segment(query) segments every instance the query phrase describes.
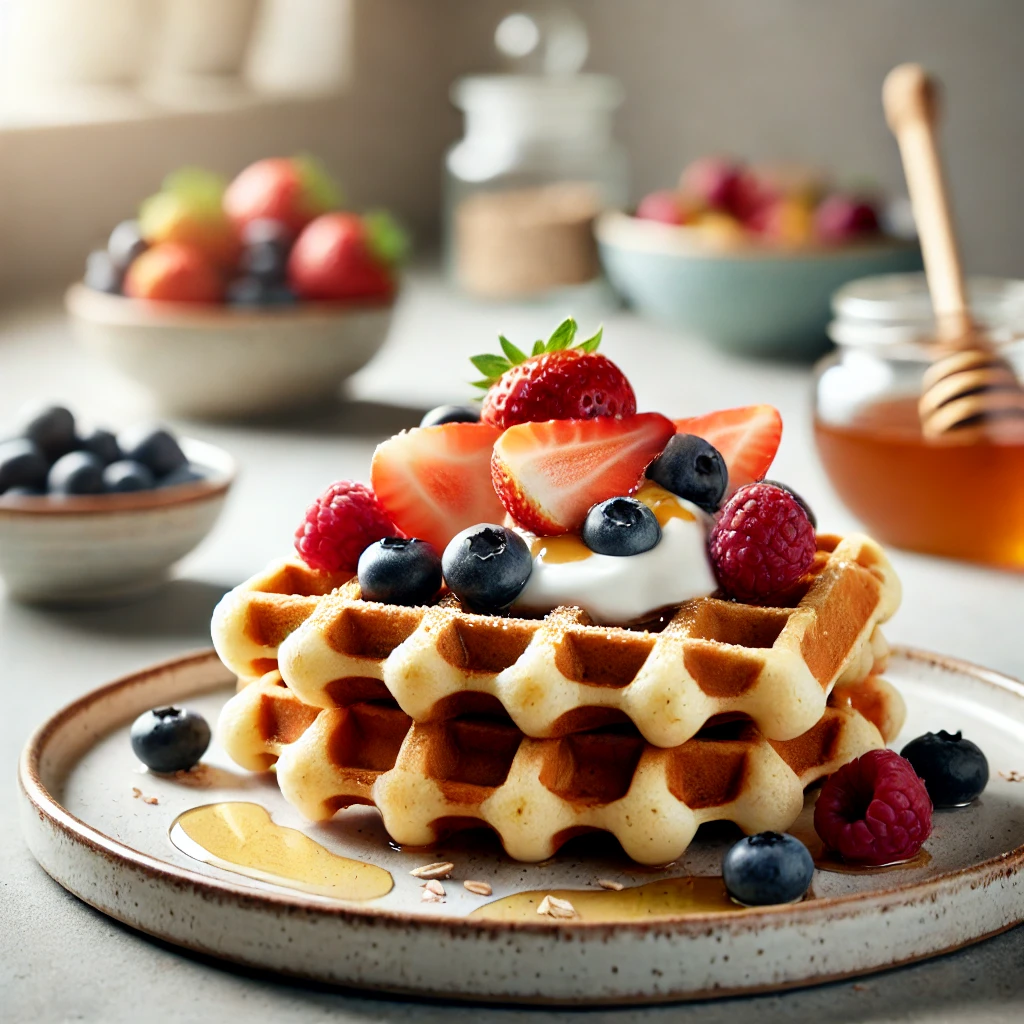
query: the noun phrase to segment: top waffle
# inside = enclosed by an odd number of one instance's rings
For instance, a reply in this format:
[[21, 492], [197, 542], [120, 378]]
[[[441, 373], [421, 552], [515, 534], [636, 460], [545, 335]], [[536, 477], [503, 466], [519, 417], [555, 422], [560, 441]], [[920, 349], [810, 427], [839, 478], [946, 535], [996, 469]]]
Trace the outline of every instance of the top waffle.
[[433, 605], [413, 608], [362, 601], [355, 580], [318, 601], [315, 610], [280, 644], [279, 661], [283, 680], [302, 701], [318, 707], [341, 707], [390, 695], [413, 721], [424, 722], [502, 708], [528, 737], [552, 738], [630, 719], [649, 743], [666, 748], [683, 744], [715, 716], [738, 714], [752, 719], [769, 740], [791, 740], [821, 719], [829, 691], [836, 682], [865, 679], [885, 647], [876, 627], [894, 612], [901, 596], [898, 580], [881, 548], [868, 538], [857, 534], [842, 538], [819, 534], [816, 564], [782, 607], [759, 607], [713, 598], [697, 598], [665, 614], [663, 628], [643, 630], [593, 625], [579, 609], [558, 608], [540, 620], [469, 614], [450, 595]]
[[278, 561], [224, 596], [214, 611], [211, 628], [214, 645], [221, 661], [245, 683], [276, 669], [279, 645], [312, 614], [319, 600], [349, 580], [350, 573], [327, 573], [311, 569], [298, 559]]

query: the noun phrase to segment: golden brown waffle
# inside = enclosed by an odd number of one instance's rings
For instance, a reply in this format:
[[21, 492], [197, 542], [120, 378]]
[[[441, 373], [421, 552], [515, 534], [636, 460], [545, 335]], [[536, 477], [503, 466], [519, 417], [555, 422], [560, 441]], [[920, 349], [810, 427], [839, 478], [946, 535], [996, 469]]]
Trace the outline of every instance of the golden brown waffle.
[[273, 564], [224, 596], [214, 611], [211, 628], [214, 645], [223, 663], [245, 684], [277, 668], [278, 646], [311, 615], [320, 599], [351, 579], [351, 573], [327, 573], [311, 569], [299, 560], [283, 560]]
[[540, 620], [477, 615], [466, 612], [450, 594], [431, 607], [404, 607], [361, 601], [355, 579], [318, 603], [312, 614], [280, 646], [280, 670], [288, 686], [306, 703], [327, 709], [392, 696], [405, 713], [420, 723], [503, 709], [526, 735], [538, 738], [561, 736], [631, 720], [649, 743], [664, 747], [678, 747], [716, 716], [735, 713], [751, 718], [768, 738], [784, 740], [801, 735], [821, 718], [829, 691], [836, 682], [864, 680], [887, 649], [876, 627], [894, 612], [900, 600], [900, 583], [880, 547], [865, 536], [818, 536], [818, 555], [810, 573], [785, 598], [784, 607], [760, 607], [714, 598], [697, 598], [669, 611], [656, 627], [636, 629], [593, 625], [579, 608], [558, 608]]
[[848, 686], [812, 729], [789, 741], [767, 741], [748, 720], [712, 726], [677, 749], [652, 747], [629, 725], [553, 739], [528, 739], [510, 721], [475, 717], [416, 724], [391, 702], [369, 702], [320, 711], [302, 704], [273, 672], [229, 701], [219, 725], [219, 738], [231, 756], [246, 768], [265, 768], [277, 758], [277, 776], [283, 795], [302, 813], [313, 820], [330, 818], [338, 809], [353, 804], [375, 804], [393, 840], [409, 846], [429, 845], [445, 832], [484, 825], [496, 831], [510, 856], [525, 861], [544, 860], [571, 836], [596, 829], [613, 833], [633, 860], [653, 864], [672, 861], [686, 849], [700, 823], [729, 819], [749, 833], [788, 828], [802, 810], [804, 787], [867, 751], [883, 745], [883, 737], [872, 720], [854, 709], [861, 705], [888, 730], [901, 727], [903, 701], [887, 683], [874, 677], [857, 687]]

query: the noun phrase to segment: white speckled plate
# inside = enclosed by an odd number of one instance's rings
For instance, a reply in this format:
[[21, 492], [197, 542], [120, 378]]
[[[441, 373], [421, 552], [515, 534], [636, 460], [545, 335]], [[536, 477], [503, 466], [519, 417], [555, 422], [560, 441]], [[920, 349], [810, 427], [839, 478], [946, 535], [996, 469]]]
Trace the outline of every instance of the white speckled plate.
[[[961, 729], [987, 752], [993, 777], [982, 798], [966, 810], [937, 812], [926, 863], [875, 873], [816, 872], [810, 898], [796, 905], [738, 912], [612, 921], [564, 921], [536, 916], [519, 923], [466, 917], [487, 902], [526, 890], [596, 890], [598, 877], [629, 887], [685, 875], [714, 876], [733, 833], [723, 827], [701, 836], [681, 862], [654, 871], [633, 866], [608, 841], [581, 836], [543, 865], [510, 862], [492, 840], [457, 838], [427, 852], [393, 850], [373, 809], [351, 808], [329, 823], [307, 824], [281, 799], [272, 776], [243, 773], [214, 745], [190, 785], [142, 772], [129, 747], [126, 727], [140, 711], [162, 703], [185, 701], [214, 721], [233, 681], [211, 651], [160, 665], [88, 694], [44, 723], [23, 752], [20, 768], [24, 834], [39, 863], [62, 885], [104, 913], [172, 943], [241, 963], [329, 983], [450, 998], [573, 1004], [651, 1002], [779, 989], [867, 973], [955, 949], [1024, 921], [1024, 782], [1010, 781], [1024, 771], [1024, 685], [993, 672], [925, 653], [901, 650], [886, 676], [904, 693], [910, 713], [901, 743], [929, 729]], [[329, 850], [385, 868], [394, 875], [395, 887], [383, 898], [360, 902], [317, 896], [208, 865], [181, 853], [168, 839], [173, 821], [187, 809], [220, 800], [261, 803], [279, 824], [299, 829]], [[444, 903], [424, 903], [410, 868], [442, 858], [456, 864]], [[462, 888], [463, 879], [480, 879], [493, 886], [493, 897], [479, 897]], [[606, 892], [602, 909], [614, 913], [623, 894]]]

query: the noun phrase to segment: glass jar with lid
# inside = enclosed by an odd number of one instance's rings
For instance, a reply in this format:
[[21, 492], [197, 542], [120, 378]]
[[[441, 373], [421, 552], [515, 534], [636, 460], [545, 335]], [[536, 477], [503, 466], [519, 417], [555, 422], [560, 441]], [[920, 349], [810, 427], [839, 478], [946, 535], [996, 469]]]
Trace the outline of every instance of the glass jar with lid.
[[[899, 547], [1007, 567], [1024, 568], [1024, 439], [1019, 432], [1002, 431], [996, 423], [990, 429], [954, 432], [938, 440], [923, 437], [917, 409], [925, 371], [933, 360], [935, 328], [924, 274], [900, 274], [854, 281], [838, 291], [832, 301], [835, 317], [828, 330], [838, 349], [817, 365], [813, 424], [818, 451], [828, 476], [843, 502], [879, 540]], [[977, 277], [967, 282], [974, 317], [1000, 351], [1024, 379], [1024, 282]]]
[[[556, 45], [566, 26], [555, 26], [548, 50], [555, 54], [571, 52], [567, 64], [552, 58], [541, 64], [542, 73], [516, 73], [470, 76], [454, 83], [452, 101], [465, 114], [465, 134], [446, 155], [446, 248], [449, 271], [464, 289], [485, 298], [563, 296], [566, 289], [587, 288], [601, 276], [592, 224], [603, 207], [627, 202], [626, 153], [613, 136], [613, 115], [624, 97], [618, 81], [605, 75], [576, 73], [586, 53], [584, 33], [582, 49]], [[501, 48], [502, 28], [496, 35]], [[544, 26], [536, 27], [539, 40]]]

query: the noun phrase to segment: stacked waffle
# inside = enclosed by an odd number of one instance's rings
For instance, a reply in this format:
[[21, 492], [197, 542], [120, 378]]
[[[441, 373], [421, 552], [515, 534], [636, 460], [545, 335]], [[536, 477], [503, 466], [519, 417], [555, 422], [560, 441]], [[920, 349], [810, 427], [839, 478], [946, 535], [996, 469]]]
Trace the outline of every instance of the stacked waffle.
[[882, 550], [866, 537], [820, 535], [812, 570], [772, 608], [702, 597], [667, 610], [644, 628], [596, 626], [577, 608], [558, 608], [540, 620], [470, 614], [449, 594], [432, 605], [413, 608], [362, 601], [356, 581], [312, 572], [298, 563], [281, 563], [228, 594], [214, 616], [214, 638], [219, 654], [245, 685], [221, 713], [220, 740], [239, 765], [258, 771], [274, 765], [284, 797], [310, 819], [325, 819], [351, 804], [374, 804], [397, 843], [426, 846], [444, 832], [477, 825], [494, 829], [510, 855], [525, 862], [546, 859], [569, 837], [592, 830], [610, 831], [637, 862], [659, 864], [679, 857], [702, 822], [729, 819], [748, 832], [787, 829], [801, 811], [804, 787], [894, 736], [902, 721], [902, 701], [881, 678], [887, 649], [878, 627], [899, 605], [900, 585]]

